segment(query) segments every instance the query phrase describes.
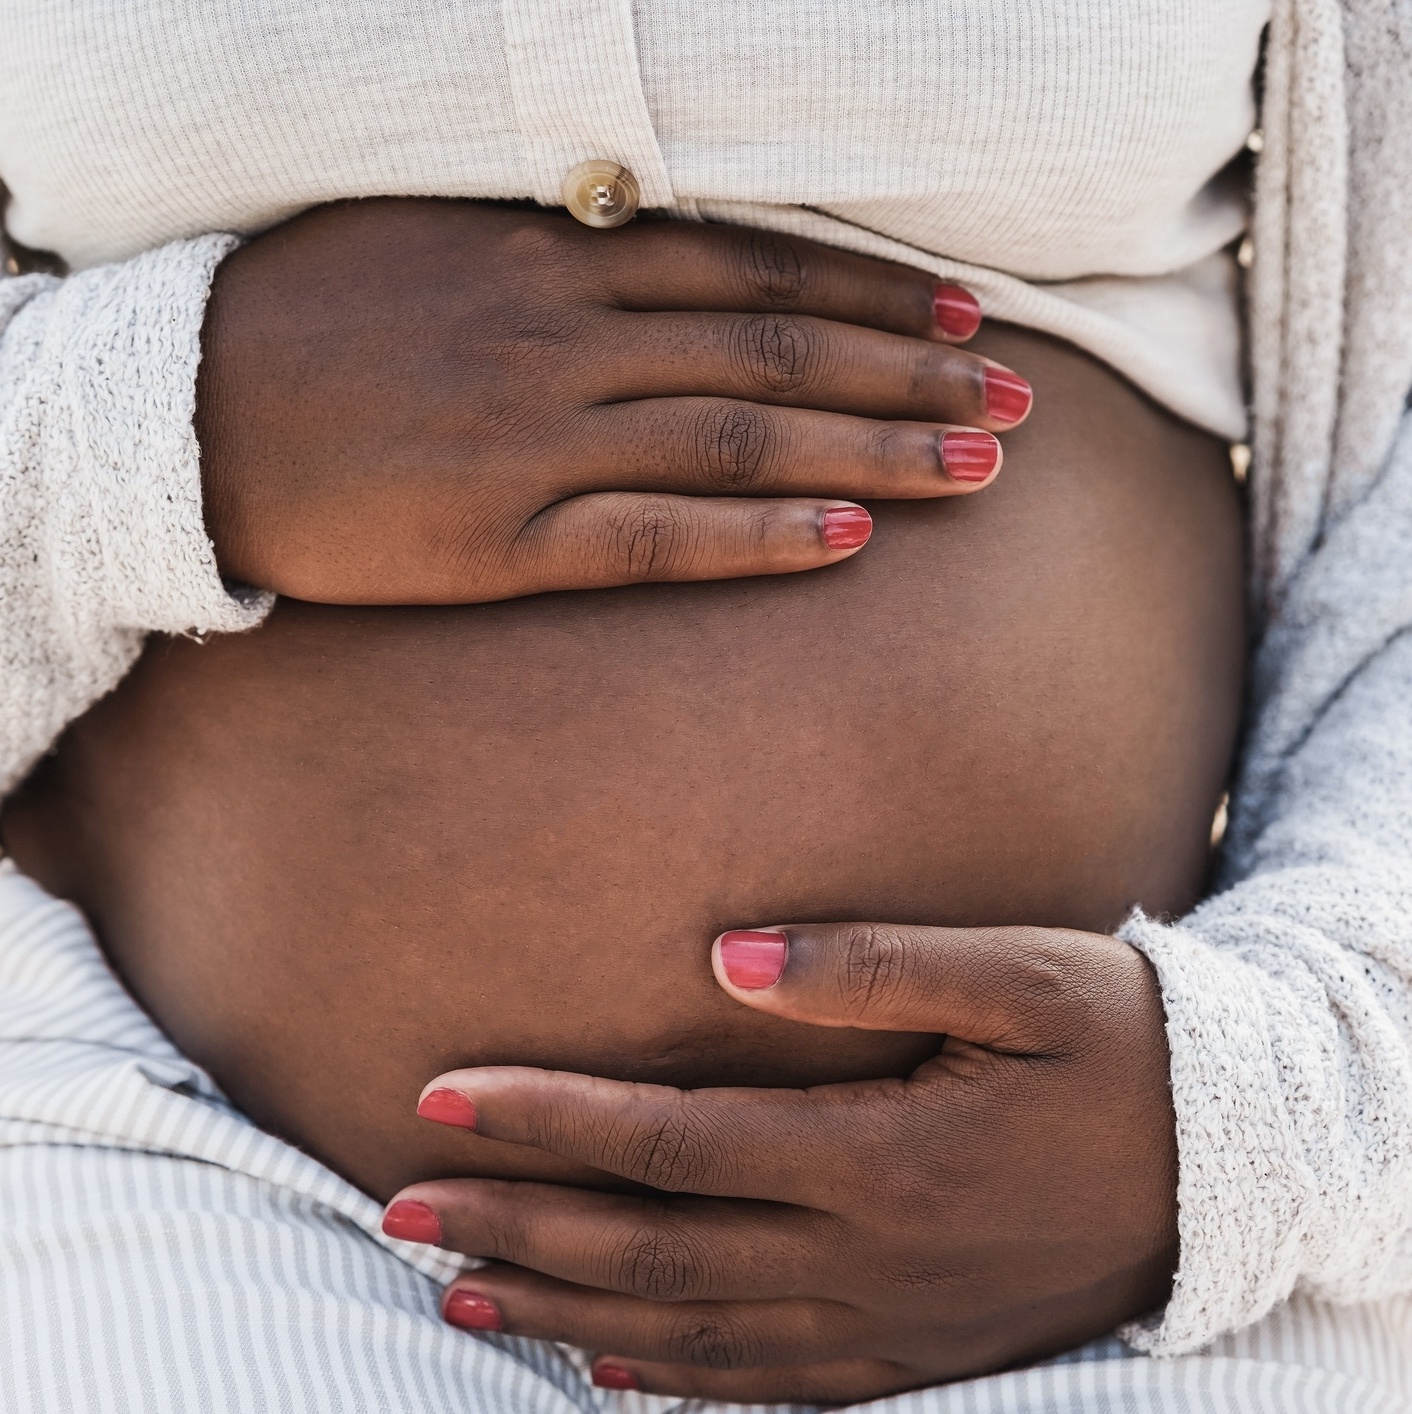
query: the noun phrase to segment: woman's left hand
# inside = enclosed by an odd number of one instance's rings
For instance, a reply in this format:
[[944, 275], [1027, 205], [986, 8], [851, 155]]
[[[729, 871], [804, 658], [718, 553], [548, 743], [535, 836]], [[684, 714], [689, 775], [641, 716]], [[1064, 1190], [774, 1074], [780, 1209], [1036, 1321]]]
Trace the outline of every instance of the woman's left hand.
[[541, 1148], [664, 1191], [646, 1196], [615, 1195], [529, 1182], [455, 1179], [408, 1187], [388, 1209], [386, 1231], [494, 1261], [448, 1287], [443, 1312], [457, 1325], [556, 1340], [599, 1352], [593, 1371], [599, 1385], [732, 1401], [849, 1402], [993, 1370], [1075, 1346], [1166, 1300], [1176, 1262], [1176, 1151], [1163, 1012], [1155, 978], [1142, 955], [1112, 937], [1037, 928], [946, 929], [850, 924], [723, 934], [712, 951], [718, 981], [742, 1004], [811, 1024], [944, 1035], [938, 1054], [906, 1079], [820, 1086], [809, 1090], [676, 1089], [525, 1068], [474, 1068], [441, 1076], [425, 1090], [419, 1113], [499, 1139]]

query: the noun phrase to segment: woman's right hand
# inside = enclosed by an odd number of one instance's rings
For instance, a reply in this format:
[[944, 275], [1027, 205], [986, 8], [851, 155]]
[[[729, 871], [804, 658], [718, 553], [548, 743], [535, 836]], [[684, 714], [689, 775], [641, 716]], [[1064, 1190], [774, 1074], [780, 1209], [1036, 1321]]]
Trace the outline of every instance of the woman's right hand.
[[561, 213], [465, 202], [382, 199], [318, 208], [248, 243], [219, 268], [206, 320], [195, 410], [208, 529], [226, 577], [303, 599], [339, 603], [458, 603], [653, 580], [699, 580], [806, 570], [842, 559], [864, 543], [872, 522], [846, 498], [924, 498], [980, 490], [1001, 463], [993, 433], [1023, 420], [1031, 398], [1025, 380], [955, 346], [980, 322], [973, 300], [919, 272], [756, 230], [650, 221], [612, 232], [587, 229]]

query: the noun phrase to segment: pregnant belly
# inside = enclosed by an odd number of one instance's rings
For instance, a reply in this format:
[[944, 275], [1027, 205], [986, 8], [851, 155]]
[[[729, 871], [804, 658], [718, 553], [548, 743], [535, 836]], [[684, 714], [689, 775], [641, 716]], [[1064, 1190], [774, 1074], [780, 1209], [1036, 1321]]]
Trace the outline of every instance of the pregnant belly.
[[76, 726], [6, 813], [5, 840], [25, 868], [90, 911], [114, 966], [159, 1024], [261, 1124], [299, 1143], [380, 1198], [413, 1179], [451, 1173], [573, 1175], [560, 1162], [416, 1121], [412, 1107], [425, 1080], [455, 1065], [516, 1062], [676, 1083], [794, 1084], [907, 1071], [935, 1038], [812, 1030], [735, 1006], [711, 981], [708, 944], [722, 928], [795, 920], [1065, 925], [1108, 930], [1134, 905], [1178, 913], [1198, 896], [1238, 715], [1243, 650], [1240, 513], [1223, 447], [1163, 413], [1090, 359], [1031, 334], [992, 329], [977, 346], [1027, 373], [1038, 394], [1032, 421], [1007, 439], [1006, 466], [995, 486], [967, 500], [875, 506], [875, 538], [859, 557], [833, 569], [789, 578], [563, 595], [452, 610], [347, 610], [283, 603], [260, 632], [208, 642], [154, 641], [131, 678]]

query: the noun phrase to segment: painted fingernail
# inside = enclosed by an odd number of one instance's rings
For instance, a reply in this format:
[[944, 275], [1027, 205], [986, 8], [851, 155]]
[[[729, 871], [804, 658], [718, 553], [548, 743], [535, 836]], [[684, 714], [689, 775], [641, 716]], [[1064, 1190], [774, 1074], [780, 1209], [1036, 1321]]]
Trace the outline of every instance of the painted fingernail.
[[635, 1375], [625, 1367], [611, 1362], [599, 1361], [592, 1366], [592, 1384], [599, 1388], [614, 1390], [639, 1390], [640, 1386]]
[[400, 1199], [395, 1201], [386, 1209], [382, 1221], [382, 1231], [389, 1237], [407, 1241], [437, 1245], [442, 1240], [442, 1227], [437, 1214], [426, 1204], [416, 1200]]
[[982, 321], [982, 312], [979, 303], [968, 291], [958, 285], [944, 283], [934, 286], [934, 315], [937, 326], [949, 338], [964, 340], [974, 335]]
[[977, 431], [953, 431], [943, 434], [940, 444], [940, 455], [944, 470], [954, 480], [969, 483], [983, 482], [990, 477], [999, 462], [1001, 451], [999, 441], [989, 433]]
[[823, 513], [821, 529], [822, 537], [829, 549], [855, 549], [866, 543], [872, 532], [872, 518], [864, 508], [855, 506], [833, 507]]
[[1016, 423], [1023, 419], [1028, 412], [1033, 400], [1032, 388], [1026, 380], [1007, 370], [995, 367], [987, 367], [984, 375], [986, 408], [989, 416], [1006, 423]]
[[417, 1114], [421, 1117], [443, 1124], [474, 1130], [477, 1126], [477, 1115], [475, 1106], [472, 1101], [460, 1092], [447, 1088], [439, 1088], [431, 1091], [421, 1099], [417, 1107]]
[[721, 967], [731, 984], [743, 990], [761, 990], [774, 985], [782, 974], [786, 962], [788, 943], [783, 934], [770, 932], [740, 930], [724, 933], [718, 942]]
[[443, 1316], [447, 1322], [462, 1329], [480, 1331], [498, 1331], [504, 1328], [503, 1314], [497, 1304], [487, 1297], [475, 1292], [459, 1288], [450, 1292], [444, 1303]]

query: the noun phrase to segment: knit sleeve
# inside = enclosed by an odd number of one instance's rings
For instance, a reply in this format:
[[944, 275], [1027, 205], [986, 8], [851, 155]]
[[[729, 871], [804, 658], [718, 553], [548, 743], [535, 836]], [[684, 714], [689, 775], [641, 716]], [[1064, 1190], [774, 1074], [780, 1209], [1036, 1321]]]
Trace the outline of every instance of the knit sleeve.
[[1175, 927], [1135, 915], [1122, 933], [1155, 964], [1165, 1000], [1179, 1148], [1180, 1265], [1166, 1310], [1123, 1331], [1130, 1343], [1155, 1354], [1183, 1354], [1261, 1317], [1295, 1290], [1332, 1302], [1364, 1301], [1412, 1289], [1412, 424], [1409, 418], [1378, 485], [1334, 525], [1304, 561], [1254, 660], [1251, 725], [1225, 849], [1221, 888]]
[[222, 584], [203, 522], [193, 409], [203, 312], [214, 268], [235, 243], [231, 236], [213, 235], [174, 243], [119, 264], [91, 269], [63, 279], [37, 274], [0, 279], [0, 796], [10, 789], [71, 720], [116, 684], [135, 660], [147, 631], [200, 632], [250, 628], [268, 609], [268, 597], [235, 592]]

